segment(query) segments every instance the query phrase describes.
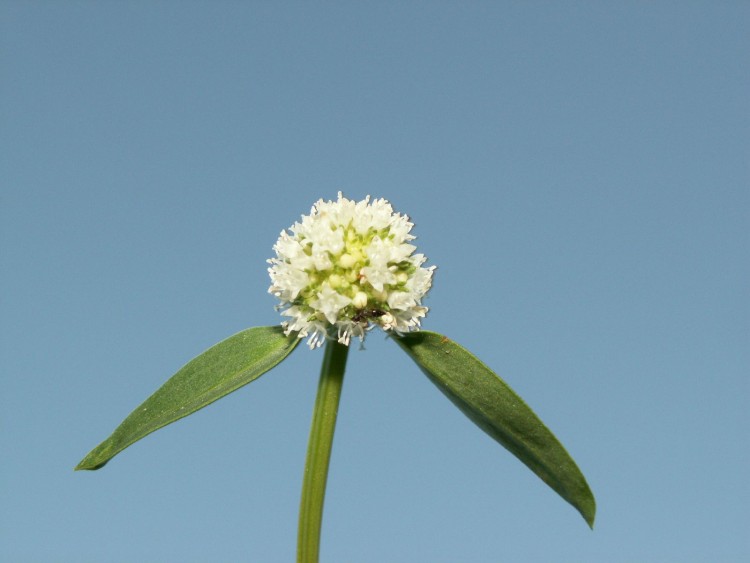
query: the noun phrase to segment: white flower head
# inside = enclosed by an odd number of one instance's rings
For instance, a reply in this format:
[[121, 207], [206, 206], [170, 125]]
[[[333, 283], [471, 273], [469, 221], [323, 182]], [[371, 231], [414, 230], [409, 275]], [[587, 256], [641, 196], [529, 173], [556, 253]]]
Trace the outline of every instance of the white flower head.
[[419, 330], [421, 320], [429, 309], [421, 305], [421, 301], [431, 286], [435, 266], [421, 267], [426, 260], [423, 254], [413, 254], [417, 247], [408, 242], [415, 238], [410, 232], [413, 225], [406, 216], [394, 212], [389, 202], [384, 199], [370, 200], [370, 195], [358, 203], [347, 199], [339, 192], [337, 201], [317, 201], [308, 214], [281, 234], [273, 248], [277, 257], [267, 260], [272, 266], [268, 269], [272, 283], [268, 291], [280, 300], [279, 308], [283, 316], [291, 318], [282, 323], [286, 334], [297, 332], [299, 338], [307, 337], [310, 348], [320, 347], [326, 339], [334, 338], [347, 346], [354, 336], [363, 341], [367, 331], [376, 324], [386, 331], [401, 333]]

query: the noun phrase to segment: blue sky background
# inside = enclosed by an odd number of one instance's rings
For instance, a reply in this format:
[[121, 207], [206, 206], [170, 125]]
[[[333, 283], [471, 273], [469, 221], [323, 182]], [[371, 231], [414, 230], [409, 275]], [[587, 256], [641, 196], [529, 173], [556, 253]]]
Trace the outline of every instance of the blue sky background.
[[597, 526], [592, 533], [577, 513], [449, 403], [394, 344], [373, 332], [364, 351], [351, 353], [332, 461], [323, 531], [322, 562], [732, 562], [750, 559], [749, 492], [750, 220], [750, 4], [743, 2], [75, 2], [0, 2], [1, 277], [0, 560], [19, 562], [239, 561], [280, 562], [294, 560], [299, 489], [321, 354], [300, 347], [287, 361], [251, 385], [130, 447], [101, 471], [73, 473], [73, 466], [183, 363], [241, 328], [278, 323], [264, 264], [278, 235], [320, 198], [383, 196], [415, 221], [419, 247], [438, 268], [425, 327], [462, 343], [505, 378], [555, 432], [582, 468], [598, 500]]

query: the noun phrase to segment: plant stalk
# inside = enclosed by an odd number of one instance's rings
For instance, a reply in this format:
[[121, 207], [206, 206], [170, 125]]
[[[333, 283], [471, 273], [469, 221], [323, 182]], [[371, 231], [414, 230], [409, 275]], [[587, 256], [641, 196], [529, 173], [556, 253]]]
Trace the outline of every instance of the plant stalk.
[[297, 563], [318, 563], [324, 499], [330, 458], [347, 357], [349, 348], [331, 339], [326, 345], [312, 421], [305, 467], [300, 507], [297, 552]]

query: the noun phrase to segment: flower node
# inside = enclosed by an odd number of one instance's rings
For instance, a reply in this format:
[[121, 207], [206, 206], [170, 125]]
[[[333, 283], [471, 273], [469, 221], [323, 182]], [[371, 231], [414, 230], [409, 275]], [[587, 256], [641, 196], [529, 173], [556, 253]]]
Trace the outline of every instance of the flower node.
[[376, 325], [387, 331], [402, 333], [417, 330], [428, 309], [420, 304], [430, 287], [435, 266], [422, 267], [426, 260], [423, 254], [414, 254], [416, 247], [408, 242], [416, 238], [409, 233], [413, 225], [406, 216], [394, 212], [389, 202], [384, 199], [370, 200], [370, 195], [358, 203], [347, 199], [339, 192], [337, 201], [317, 201], [308, 214], [282, 233], [273, 248], [277, 257], [267, 260], [272, 266], [268, 269], [272, 283], [268, 291], [281, 301], [277, 307], [287, 319], [282, 323], [286, 334], [297, 332], [299, 338], [307, 337], [311, 349], [320, 346], [327, 339], [334, 338], [347, 346], [354, 336], [363, 341], [367, 331]]

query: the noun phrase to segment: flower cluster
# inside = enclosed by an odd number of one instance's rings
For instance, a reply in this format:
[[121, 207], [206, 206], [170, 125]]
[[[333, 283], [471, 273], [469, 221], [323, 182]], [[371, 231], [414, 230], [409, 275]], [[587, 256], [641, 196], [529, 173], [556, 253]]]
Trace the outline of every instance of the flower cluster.
[[352, 337], [364, 338], [366, 331], [377, 325], [386, 331], [401, 333], [417, 330], [428, 309], [420, 304], [431, 285], [434, 266], [424, 268], [425, 255], [413, 254], [417, 247], [408, 243], [415, 238], [410, 232], [413, 225], [406, 216], [395, 212], [386, 199], [370, 200], [370, 196], [359, 202], [345, 199], [340, 191], [336, 202], [320, 200], [313, 206], [309, 215], [305, 215], [287, 231], [282, 231], [274, 247], [276, 257], [267, 261], [272, 265], [268, 270], [272, 281], [269, 292], [280, 299], [282, 315], [291, 318], [282, 323], [286, 334], [297, 332], [299, 338], [307, 337], [311, 349], [319, 346], [328, 338], [336, 338], [340, 343], [348, 345]]

